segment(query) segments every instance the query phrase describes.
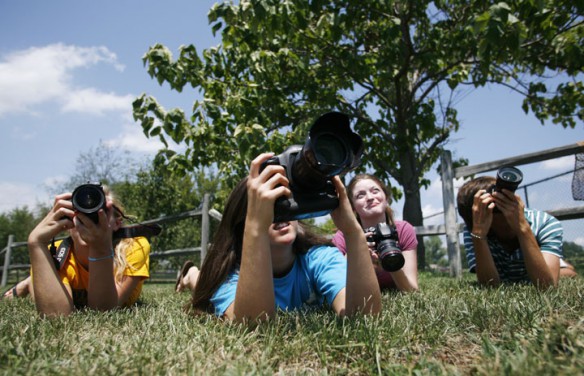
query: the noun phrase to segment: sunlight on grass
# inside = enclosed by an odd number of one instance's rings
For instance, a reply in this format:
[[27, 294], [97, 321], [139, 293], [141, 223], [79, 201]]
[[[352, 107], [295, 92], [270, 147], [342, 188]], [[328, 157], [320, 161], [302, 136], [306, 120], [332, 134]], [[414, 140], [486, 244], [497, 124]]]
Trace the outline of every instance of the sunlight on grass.
[[141, 305], [129, 309], [106, 313], [88, 311], [76, 313], [68, 318], [45, 321], [39, 318], [29, 298], [0, 302], [0, 370], [5, 374], [171, 374], [291, 374], [407, 374], [426, 375], [449, 374], [506, 375], [562, 374], [567, 375], [581, 374], [584, 367], [584, 284], [583, 278], [562, 281], [558, 289], [541, 292], [530, 286], [509, 286], [496, 289], [479, 288], [471, 275], [458, 280], [428, 273], [420, 273], [421, 292], [413, 294], [383, 293], [383, 313], [378, 317], [358, 317], [351, 319], [340, 319], [326, 309], [295, 313], [282, 313], [274, 320], [254, 329], [224, 323], [210, 316], [194, 318], [186, 315], [182, 308], [190, 295], [173, 293], [173, 284], [146, 284]]

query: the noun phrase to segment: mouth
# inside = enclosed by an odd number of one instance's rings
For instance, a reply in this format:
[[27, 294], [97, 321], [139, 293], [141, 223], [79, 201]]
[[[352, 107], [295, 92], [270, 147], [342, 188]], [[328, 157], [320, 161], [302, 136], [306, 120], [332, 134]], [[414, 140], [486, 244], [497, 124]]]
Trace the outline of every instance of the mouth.
[[291, 224], [288, 222], [279, 222], [275, 224], [274, 225], [274, 230], [278, 231], [289, 226]]

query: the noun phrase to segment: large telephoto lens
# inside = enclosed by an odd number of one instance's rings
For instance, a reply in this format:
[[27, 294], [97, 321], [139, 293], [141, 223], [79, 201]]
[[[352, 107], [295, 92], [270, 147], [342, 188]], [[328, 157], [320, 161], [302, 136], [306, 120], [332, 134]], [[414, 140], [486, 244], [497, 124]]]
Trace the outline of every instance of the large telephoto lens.
[[523, 175], [521, 171], [517, 168], [510, 166], [500, 168], [497, 172], [496, 184], [495, 184], [497, 192], [505, 189], [514, 192], [518, 187], [521, 183], [523, 179]]
[[329, 178], [350, 171], [359, 165], [363, 149], [363, 143], [361, 137], [350, 129], [349, 117], [345, 114], [337, 112], [330, 112], [318, 118], [310, 130], [309, 135], [302, 149], [294, 161], [292, 168], [292, 180], [295, 185], [311, 190], [318, 189], [324, 186]]
[[101, 208], [105, 208], [106, 201], [104, 192], [102, 186], [98, 184], [89, 183], [78, 186], [74, 191], [72, 197], [72, 203], [75, 210], [87, 215], [96, 223], [98, 223], [98, 217], [97, 213]]

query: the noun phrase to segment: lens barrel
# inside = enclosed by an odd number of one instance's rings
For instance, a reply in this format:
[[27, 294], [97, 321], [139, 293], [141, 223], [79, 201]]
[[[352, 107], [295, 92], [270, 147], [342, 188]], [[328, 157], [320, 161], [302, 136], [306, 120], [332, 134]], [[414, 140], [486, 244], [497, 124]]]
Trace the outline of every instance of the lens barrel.
[[103, 188], [100, 183], [87, 183], [77, 187], [73, 192], [71, 201], [75, 210], [82, 213], [86, 214], [93, 222], [98, 223], [99, 219], [97, 214], [99, 210], [106, 207], [106, 200]]
[[501, 167], [497, 172], [496, 182], [495, 185], [495, 189], [500, 192], [503, 188], [504, 189], [515, 192], [518, 187], [521, 183], [523, 179], [523, 175], [520, 170], [512, 166]]

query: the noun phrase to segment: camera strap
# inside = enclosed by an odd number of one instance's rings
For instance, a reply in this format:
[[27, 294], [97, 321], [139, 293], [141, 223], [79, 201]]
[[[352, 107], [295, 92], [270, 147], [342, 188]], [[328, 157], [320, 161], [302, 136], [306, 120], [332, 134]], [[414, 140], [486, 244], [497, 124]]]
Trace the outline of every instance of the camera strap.
[[72, 237], [64, 238], [57, 248], [53, 239], [49, 249], [54, 262], [55, 266], [58, 271], [62, 268], [69, 254], [72, 242]]
[[149, 238], [155, 236], [159, 235], [162, 230], [161, 226], [157, 224], [136, 224], [122, 227], [113, 233], [113, 239], [131, 238], [140, 236]]

